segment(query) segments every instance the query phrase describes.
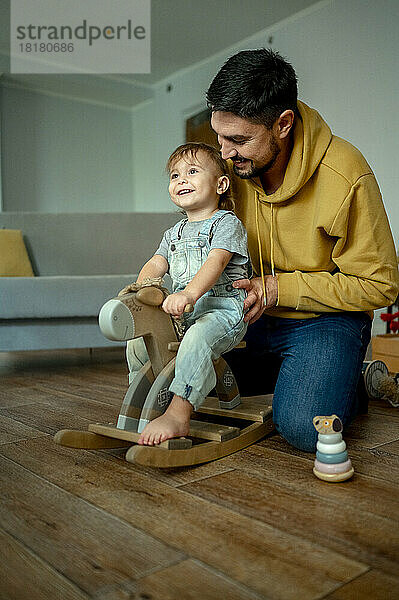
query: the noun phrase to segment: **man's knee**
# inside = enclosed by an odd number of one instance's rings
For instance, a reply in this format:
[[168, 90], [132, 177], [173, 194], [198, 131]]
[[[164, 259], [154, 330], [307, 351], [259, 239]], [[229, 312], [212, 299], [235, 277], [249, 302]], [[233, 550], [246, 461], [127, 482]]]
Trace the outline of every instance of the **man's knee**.
[[286, 441], [297, 449], [307, 452], [316, 452], [317, 433], [313, 425], [312, 419], [308, 418], [304, 415], [297, 415], [288, 411], [285, 415], [277, 410], [273, 410], [273, 419], [276, 429]]

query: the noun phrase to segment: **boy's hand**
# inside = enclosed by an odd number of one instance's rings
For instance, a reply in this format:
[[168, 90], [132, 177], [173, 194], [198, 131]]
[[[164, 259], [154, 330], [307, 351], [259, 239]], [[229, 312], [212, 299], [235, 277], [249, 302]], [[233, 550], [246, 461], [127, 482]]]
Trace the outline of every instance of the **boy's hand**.
[[186, 305], [188, 304], [195, 305], [195, 298], [188, 294], [183, 291], [172, 294], [166, 297], [162, 305], [162, 307], [165, 312], [174, 316], [181, 316], [183, 313]]

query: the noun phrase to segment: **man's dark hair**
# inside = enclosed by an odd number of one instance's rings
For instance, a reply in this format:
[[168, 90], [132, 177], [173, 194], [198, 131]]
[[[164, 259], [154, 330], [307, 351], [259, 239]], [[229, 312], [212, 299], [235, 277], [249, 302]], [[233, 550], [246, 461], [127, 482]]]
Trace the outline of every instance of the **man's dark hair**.
[[208, 105], [213, 112], [218, 111], [230, 112], [255, 123], [261, 123], [270, 129], [283, 110], [291, 109], [298, 116], [297, 103], [297, 80], [294, 68], [278, 52], [263, 48], [263, 49], [241, 51], [229, 58], [216, 75], [206, 94]]

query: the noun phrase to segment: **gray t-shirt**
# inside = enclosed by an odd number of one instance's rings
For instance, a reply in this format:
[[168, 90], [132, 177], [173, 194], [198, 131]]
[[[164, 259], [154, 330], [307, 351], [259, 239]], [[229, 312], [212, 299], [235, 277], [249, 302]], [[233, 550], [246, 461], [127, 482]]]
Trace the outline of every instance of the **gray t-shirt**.
[[[233, 280], [249, 278], [250, 274], [250, 266], [249, 255], [247, 245], [247, 233], [241, 221], [233, 214], [229, 213], [219, 220], [213, 229], [210, 249], [223, 249], [234, 253], [225, 269], [226, 274]], [[181, 239], [196, 237], [199, 230], [203, 231], [207, 220], [192, 222], [187, 221], [181, 231]], [[162, 256], [168, 261], [168, 251], [174, 227], [170, 227], [164, 234], [159, 247], [155, 253]]]

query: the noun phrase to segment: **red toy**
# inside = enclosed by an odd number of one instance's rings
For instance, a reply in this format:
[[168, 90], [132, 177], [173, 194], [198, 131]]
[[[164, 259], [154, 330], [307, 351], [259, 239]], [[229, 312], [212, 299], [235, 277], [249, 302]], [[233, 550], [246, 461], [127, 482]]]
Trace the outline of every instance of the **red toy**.
[[395, 313], [385, 313], [381, 314], [381, 319], [385, 322], [389, 323], [389, 328], [392, 333], [395, 333], [399, 331], [399, 311]]

